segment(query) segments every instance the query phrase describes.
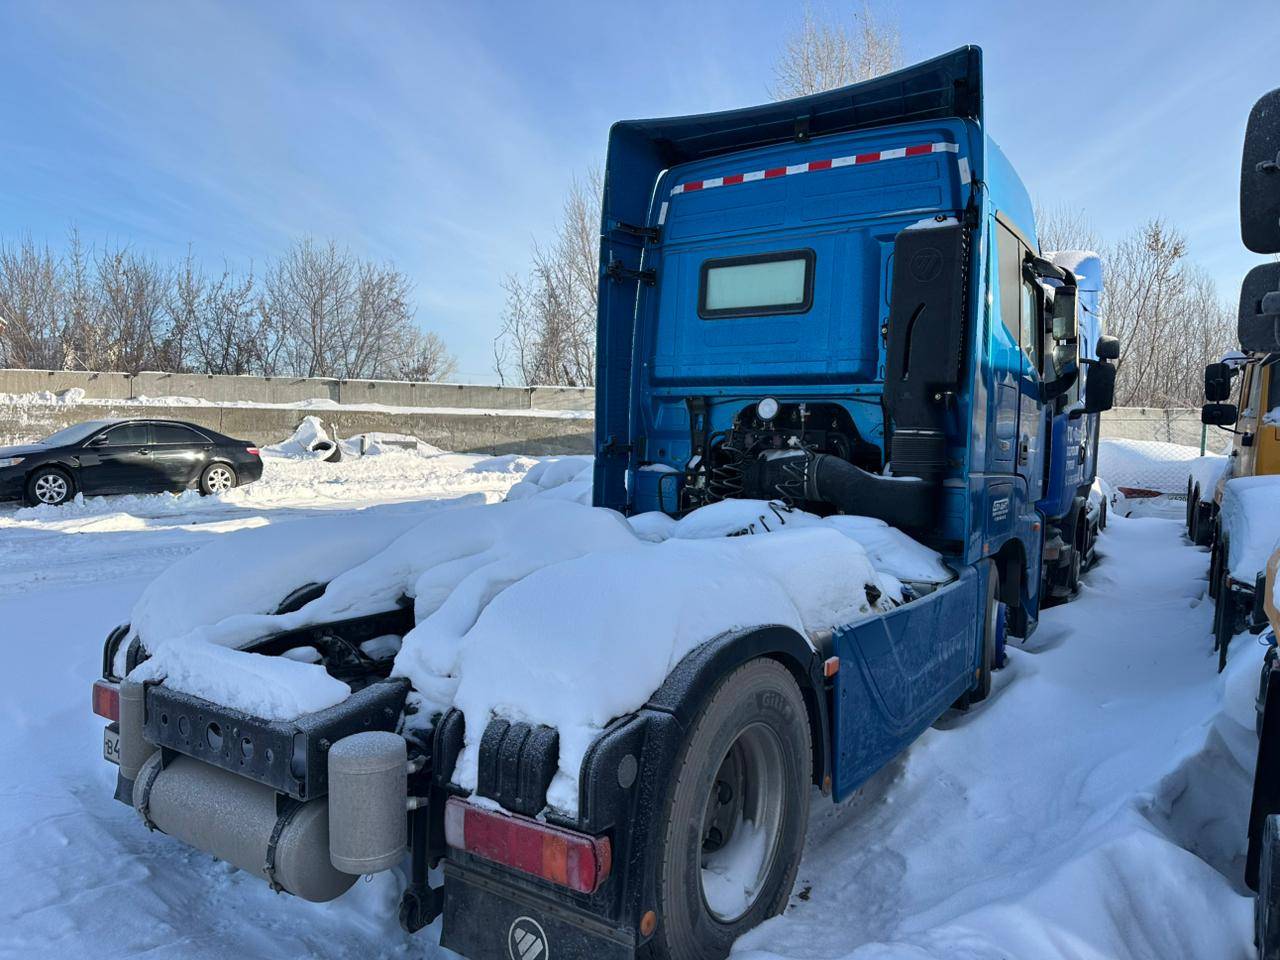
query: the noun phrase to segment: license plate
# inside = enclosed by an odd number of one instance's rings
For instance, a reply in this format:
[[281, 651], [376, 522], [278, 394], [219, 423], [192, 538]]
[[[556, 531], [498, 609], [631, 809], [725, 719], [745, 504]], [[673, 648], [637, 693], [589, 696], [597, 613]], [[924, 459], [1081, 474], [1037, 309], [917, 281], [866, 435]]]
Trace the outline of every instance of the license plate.
[[118, 730], [112, 726], [104, 728], [103, 737], [103, 753], [104, 759], [118, 765], [120, 762], [120, 736]]

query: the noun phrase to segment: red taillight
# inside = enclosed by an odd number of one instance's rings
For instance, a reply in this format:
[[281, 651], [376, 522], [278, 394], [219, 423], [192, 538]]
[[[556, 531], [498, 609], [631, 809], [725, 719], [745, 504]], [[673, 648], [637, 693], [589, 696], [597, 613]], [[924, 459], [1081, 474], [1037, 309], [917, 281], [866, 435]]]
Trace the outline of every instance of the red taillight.
[[595, 838], [550, 826], [525, 818], [481, 809], [458, 798], [452, 798], [446, 803], [445, 818], [446, 842], [452, 847], [583, 893], [593, 893], [608, 878], [611, 868], [611, 846], [608, 838]]
[[119, 722], [119, 690], [118, 685], [104, 680], [98, 680], [93, 685], [92, 701], [94, 714], [114, 722]]
[[247, 453], [253, 456], [260, 456], [260, 452], [258, 448], [254, 447], [247, 447], [246, 450]]
[[1122, 487], [1115, 488], [1127, 498], [1133, 499], [1155, 498], [1163, 495], [1161, 492], [1156, 490], [1146, 488]]

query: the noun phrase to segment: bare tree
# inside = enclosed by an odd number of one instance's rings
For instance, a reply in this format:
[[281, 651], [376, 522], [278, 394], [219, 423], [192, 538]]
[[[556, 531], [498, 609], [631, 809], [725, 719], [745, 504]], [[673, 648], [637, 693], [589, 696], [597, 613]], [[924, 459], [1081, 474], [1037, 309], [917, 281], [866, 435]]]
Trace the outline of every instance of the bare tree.
[[0, 244], [0, 365], [136, 372], [145, 369], [233, 374], [286, 374], [350, 378], [381, 377], [436, 379], [448, 376], [457, 366], [439, 336], [422, 330], [414, 323], [410, 280], [393, 265], [362, 260], [331, 242], [299, 241], [267, 270], [266, 282], [260, 286], [252, 269], [240, 275], [227, 265], [217, 274], [208, 273], [190, 252], [173, 266], [139, 254], [124, 246], [86, 249], [74, 231], [62, 256], [27, 239]]
[[812, 7], [806, 5], [801, 26], [788, 40], [774, 69], [775, 81], [769, 93], [775, 99], [780, 100], [807, 95], [873, 78], [898, 69], [902, 64], [901, 38], [896, 23], [877, 19], [868, 0], [864, 0], [860, 8], [854, 10], [851, 25], [814, 14]]
[[412, 284], [394, 265], [363, 261], [331, 241], [322, 245], [308, 238], [296, 244], [268, 268], [259, 312], [275, 344], [264, 354], [271, 357], [270, 367], [299, 375], [347, 378], [392, 377], [409, 370], [445, 377], [456, 366], [437, 336], [423, 333], [415, 326], [410, 299]]
[[38, 246], [29, 236], [14, 244], [0, 246], [0, 366], [61, 369], [65, 358], [63, 339], [65, 318], [59, 308], [61, 297], [61, 280], [58, 260], [47, 247]]
[[507, 296], [501, 329], [495, 343], [495, 369], [503, 383], [510, 377], [524, 384], [549, 383], [589, 386], [594, 384], [599, 271], [599, 235], [602, 176], [598, 169], [571, 184], [554, 237], [549, 245], [535, 243], [531, 254], [532, 266], [527, 276], [509, 275], [503, 283]]
[[1071, 251], [1100, 251], [1102, 241], [1084, 211], [1061, 202], [1052, 206], [1046, 206], [1037, 201], [1034, 210], [1034, 216], [1038, 241], [1042, 252]]
[[1120, 338], [1121, 351], [1117, 366], [1116, 404], [1131, 406], [1193, 406], [1202, 403], [1203, 366], [1218, 359], [1235, 344], [1233, 311], [1219, 296], [1211, 278], [1186, 261], [1187, 242], [1181, 233], [1160, 219], [1153, 219], [1108, 249], [1104, 262], [1104, 294], [1102, 310], [1109, 331]]

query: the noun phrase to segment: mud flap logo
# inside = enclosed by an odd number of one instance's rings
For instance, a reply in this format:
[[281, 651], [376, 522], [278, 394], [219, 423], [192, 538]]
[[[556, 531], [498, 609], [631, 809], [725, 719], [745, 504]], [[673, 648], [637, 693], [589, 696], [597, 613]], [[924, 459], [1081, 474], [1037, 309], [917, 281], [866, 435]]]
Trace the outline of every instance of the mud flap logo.
[[529, 916], [517, 917], [509, 929], [508, 943], [511, 960], [549, 960], [549, 949], [545, 933], [539, 924]]

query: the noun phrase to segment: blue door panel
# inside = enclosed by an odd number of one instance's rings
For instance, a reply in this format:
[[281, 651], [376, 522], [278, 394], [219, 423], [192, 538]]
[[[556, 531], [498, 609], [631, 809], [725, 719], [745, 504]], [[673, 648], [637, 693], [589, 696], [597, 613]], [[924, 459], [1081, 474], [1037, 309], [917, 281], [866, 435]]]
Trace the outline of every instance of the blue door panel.
[[837, 799], [843, 799], [888, 760], [912, 741], [970, 686], [979, 651], [981, 576], [976, 568], [965, 566], [958, 580], [881, 618], [865, 621], [836, 632], [834, 639], [841, 666], [836, 679], [833, 718], [835, 736], [833, 789]]

